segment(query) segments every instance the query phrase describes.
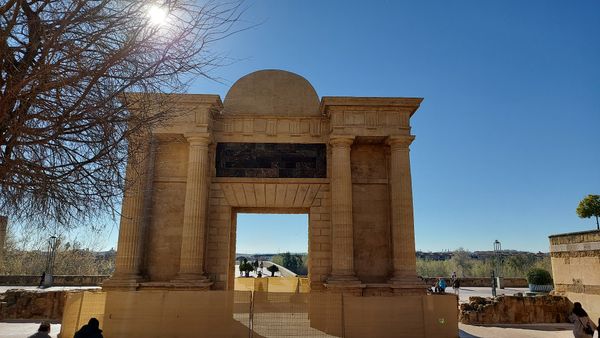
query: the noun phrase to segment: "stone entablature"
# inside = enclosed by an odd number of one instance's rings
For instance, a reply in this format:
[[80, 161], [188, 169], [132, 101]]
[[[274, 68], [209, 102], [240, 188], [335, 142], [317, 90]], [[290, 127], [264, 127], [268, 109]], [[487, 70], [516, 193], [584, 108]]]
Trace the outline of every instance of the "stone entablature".
[[580, 252], [600, 251], [600, 231], [592, 230], [593, 231], [576, 232], [574, 233], [560, 234], [549, 236], [550, 240], [550, 251], [552, 256], [558, 256], [562, 253], [571, 253], [575, 255], [580, 255]]
[[[416, 277], [416, 266], [409, 147], [414, 138], [410, 133], [409, 121], [421, 102], [419, 98], [325, 97], [320, 100], [311, 85], [296, 74], [270, 70], [253, 73], [236, 82], [223, 102], [217, 95], [173, 95], [173, 103], [181, 113], [145, 135], [147, 146], [141, 148], [139, 167], [128, 166], [127, 178], [132, 188], [126, 193], [123, 205], [115, 275], [103, 286], [111, 288], [233, 289], [237, 212], [274, 213], [308, 213], [309, 275], [311, 290], [328, 288], [358, 291], [367, 286], [402, 294], [424, 292], [423, 284]], [[217, 177], [217, 146], [224, 143], [287, 144], [322, 144], [325, 152], [326, 176], [316, 178], [282, 177], [252, 177], [250, 169], [239, 175], [248, 177]], [[310, 165], [309, 157], [280, 162], [297, 165]]]
[[349, 135], [354, 135], [366, 137], [371, 137], [397, 135], [410, 135], [410, 129], [409, 119], [418, 108], [422, 100], [419, 98], [388, 98], [366, 97], [322, 97], [320, 109], [324, 115], [330, 118], [330, 130], [331, 134]]

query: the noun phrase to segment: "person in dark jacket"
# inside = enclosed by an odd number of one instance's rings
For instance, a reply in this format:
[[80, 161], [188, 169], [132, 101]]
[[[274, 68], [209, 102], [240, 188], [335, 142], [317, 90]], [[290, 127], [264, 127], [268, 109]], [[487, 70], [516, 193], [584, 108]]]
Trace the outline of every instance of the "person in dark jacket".
[[87, 324], [81, 327], [81, 329], [75, 333], [74, 338], [103, 338], [102, 331], [99, 327], [99, 321], [95, 318], [91, 318]]
[[51, 338], [51, 336], [49, 334], [51, 327], [49, 322], [42, 322], [39, 327], [38, 330], [38, 332], [28, 337], [29, 338]]
[[581, 303], [575, 302], [571, 315], [569, 316], [569, 320], [574, 323], [573, 329], [573, 333], [575, 338], [593, 338], [594, 334], [594, 331], [598, 328], [595, 324], [589, 317], [586, 311], [582, 307]]

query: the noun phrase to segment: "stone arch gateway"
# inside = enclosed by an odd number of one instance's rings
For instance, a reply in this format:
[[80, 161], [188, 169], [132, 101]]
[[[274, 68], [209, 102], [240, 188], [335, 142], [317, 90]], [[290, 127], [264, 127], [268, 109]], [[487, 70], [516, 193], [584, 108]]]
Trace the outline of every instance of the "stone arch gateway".
[[234, 275], [236, 216], [238, 212], [301, 212], [309, 214], [309, 278], [312, 291], [339, 291], [363, 294], [423, 294], [425, 289], [416, 274], [414, 233], [409, 148], [414, 137], [410, 133], [410, 119], [421, 103], [421, 98], [345, 97], [318, 97], [310, 83], [299, 75], [279, 70], [262, 70], [244, 76], [233, 85], [223, 101], [216, 95], [173, 95], [174, 101], [189, 111], [152, 130], [139, 153], [143, 155], [135, 168], [128, 166], [126, 178], [134, 183], [124, 196], [115, 274], [102, 285], [107, 290], [167, 289], [232, 290]]

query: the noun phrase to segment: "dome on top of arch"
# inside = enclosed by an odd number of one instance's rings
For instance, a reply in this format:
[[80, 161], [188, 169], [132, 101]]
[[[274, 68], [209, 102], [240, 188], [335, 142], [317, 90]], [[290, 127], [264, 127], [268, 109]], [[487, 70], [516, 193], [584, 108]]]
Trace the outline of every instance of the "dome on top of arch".
[[223, 114], [294, 116], [320, 116], [318, 95], [310, 83], [304, 78], [294, 73], [281, 70], [260, 70], [244, 76], [235, 82], [228, 92], [223, 103]]

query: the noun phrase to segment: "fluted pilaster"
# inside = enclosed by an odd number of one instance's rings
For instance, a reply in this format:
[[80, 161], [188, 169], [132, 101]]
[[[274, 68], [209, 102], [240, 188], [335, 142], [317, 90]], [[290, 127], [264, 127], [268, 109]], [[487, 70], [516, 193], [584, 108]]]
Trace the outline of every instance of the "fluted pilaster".
[[332, 204], [331, 208], [332, 216], [331, 222], [332, 226], [332, 271], [329, 282], [336, 281], [357, 281], [354, 270], [353, 249], [353, 232], [352, 209], [352, 186], [351, 171], [350, 152], [354, 137], [348, 136], [342, 137], [332, 137], [330, 141], [331, 149], [331, 188]]
[[388, 141], [391, 150], [390, 163], [390, 184], [391, 206], [391, 222], [393, 253], [393, 272], [392, 283], [411, 288], [419, 283], [416, 273], [416, 256], [415, 249], [412, 186], [411, 180], [409, 146], [413, 140], [415, 136], [399, 136], [397, 137], [391, 137]]
[[206, 212], [208, 193], [208, 186], [207, 177], [209, 165], [208, 147], [211, 141], [207, 134], [185, 135], [189, 143], [189, 153], [184, 213], [179, 273], [175, 281], [183, 281], [201, 286], [210, 284], [208, 279], [204, 274], [204, 259], [206, 224]]
[[147, 192], [150, 188], [149, 176], [154, 156], [153, 151], [153, 142], [149, 134], [131, 136], [130, 142], [130, 152], [126, 175], [126, 182], [119, 227], [119, 235], [115, 266], [115, 272], [111, 278], [102, 284], [104, 288], [136, 288], [141, 278], [140, 271], [143, 258], [143, 245], [146, 226], [146, 210]]

